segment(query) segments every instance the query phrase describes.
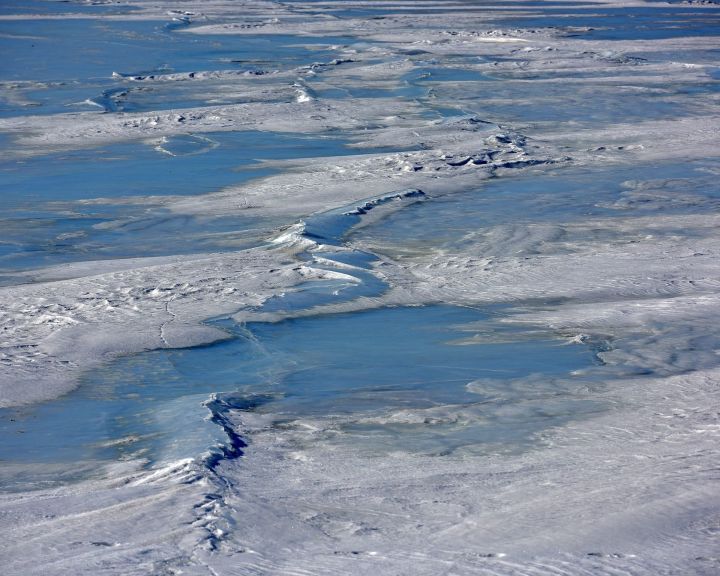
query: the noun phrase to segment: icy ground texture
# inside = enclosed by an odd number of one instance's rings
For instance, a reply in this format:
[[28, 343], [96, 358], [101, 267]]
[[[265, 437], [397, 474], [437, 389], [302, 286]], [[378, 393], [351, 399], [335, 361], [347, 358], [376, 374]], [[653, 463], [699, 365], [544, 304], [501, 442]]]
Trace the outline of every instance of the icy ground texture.
[[[375, 251], [374, 274], [390, 286], [388, 293], [327, 303], [299, 314], [445, 302], [466, 305], [512, 304], [514, 311], [504, 321], [580, 342], [603, 342], [601, 382], [588, 387], [588, 395], [612, 409], [541, 433], [533, 450], [516, 453], [426, 455], [402, 450], [381, 457], [342, 434], [343, 418], [330, 416], [292, 422], [216, 403], [216, 421], [248, 443], [241, 459], [231, 450], [212, 465], [190, 459], [151, 471], [135, 460], [95, 470], [96, 479], [0, 496], [0, 544], [6, 574], [717, 574], [720, 568], [717, 474], [719, 417], [717, 353], [718, 294], [717, 157], [720, 151], [717, 79], [718, 15], [716, 5], [604, 2], [583, 9], [563, 3], [499, 3], [491, 8], [463, 2], [207, 3], [128, 2], [137, 10], [95, 12], [83, 4], [64, 4], [67, 11], [113, 23], [173, 20], [172, 37], [306, 36], [310, 45], [325, 37], [332, 49], [314, 64], [253, 62], [239, 73], [229, 65], [180, 71], [107, 70], [99, 89], [120, 88], [79, 112], [60, 113], [49, 104], [42, 114], [29, 115], [41, 90], [64, 90], [43, 78], [12, 78], [2, 86], [8, 112], [0, 121], [8, 154], [20, 160], [120, 143], [147, 142], [152, 149], [179, 135], [255, 130], [342, 136], [355, 144], [358, 155], [269, 162], [276, 174], [199, 196], [146, 197], [143, 201], [189, 217], [273, 216], [289, 225], [310, 215], [411, 188], [424, 191], [423, 210], [452, 193], [482, 194], [485, 185], [524, 176], [549, 182], [565, 170], [611, 170], [638, 166], [691, 165], [691, 173], [672, 177], [646, 174], [582, 212], [533, 221], [529, 207], [446, 238], [438, 221], [420, 242], [383, 233], [382, 210], [372, 210], [343, 248]], [[237, 320], [278, 319], [278, 311], [258, 314], [257, 307], [277, 294], [307, 288], [308, 281], [357, 283], [363, 274], [327, 259], [328, 248], [298, 225], [267, 235], [274, 243], [240, 252], [78, 263], [20, 273], [1, 293], [0, 399], [5, 407], [56, 397], [74, 387], [80, 374], [105, 360], [151, 348], [187, 346], [215, 340], [225, 334], [200, 322], [210, 317], [234, 314]], [[34, 19], [3, 8], [2, 23]], [[394, 207], [415, 205], [400, 198]]]

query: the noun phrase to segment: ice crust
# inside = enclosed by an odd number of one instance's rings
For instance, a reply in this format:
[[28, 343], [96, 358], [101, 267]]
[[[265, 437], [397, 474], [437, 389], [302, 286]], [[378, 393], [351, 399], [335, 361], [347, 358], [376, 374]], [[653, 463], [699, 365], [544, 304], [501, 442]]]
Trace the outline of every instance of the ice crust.
[[[587, 395], [612, 407], [604, 413], [542, 432], [535, 448], [517, 453], [378, 454], [346, 429], [350, 418], [336, 415], [291, 421], [218, 401], [207, 404], [211, 415], [229, 430], [227, 451], [149, 469], [140, 461], [119, 462], [96, 470], [93, 478], [56, 487], [0, 494], [0, 550], [6, 575], [55, 574], [549, 574], [715, 575], [720, 571], [720, 503], [716, 487], [720, 414], [718, 410], [717, 325], [720, 320], [720, 241], [715, 190], [663, 193], [663, 182], [629, 184], [614, 202], [600, 206], [616, 213], [540, 223], [499, 224], [470, 232], [461, 245], [401, 252], [356, 235], [308, 235], [308, 224], [346, 216], [365, 226], [417, 201], [402, 191], [421, 191], [425, 207], [449, 193], [479, 193], [490, 179], [511, 179], [517, 174], [545, 176], [555, 170], [707, 161], [702, 173], [718, 174], [720, 118], [712, 52], [719, 35], [600, 41], [584, 30], [556, 24], [541, 5], [521, 8], [551, 23], [533, 28], [506, 26], [517, 12], [508, 2], [479, 8], [464, 2], [393, 2], [126, 2], [135, 9], [126, 13], [56, 14], [42, 18], [96, 18], [111, 21], [175, 20], [175, 34], [350, 36], [355, 42], [337, 46], [338, 59], [260, 74], [222, 70], [159, 74], [118, 73], [118, 80], [158, 90], [188, 89], [203, 105], [146, 112], [87, 112], [0, 117], [0, 129], [13, 139], [7, 153], [20, 158], [128, 141], [153, 141], [174, 135], [243, 130], [346, 135], [359, 154], [273, 162], [278, 174], [202, 196], [153, 199], [173, 213], [205, 216], [254, 214], [284, 217], [288, 226], [268, 237], [266, 246], [235, 252], [77, 263], [19, 273], [22, 284], [0, 287], [0, 407], [16, 406], [55, 398], [74, 388], [81, 373], [113, 358], [156, 348], [193, 346], [228, 337], [206, 319], [233, 316], [239, 321], [442, 302], [468, 306], [511, 305], [504, 322], [579, 342], [604, 343]], [[339, 280], [357, 284], [369, 272], [389, 287], [386, 292], [279, 314], [258, 313], [263, 302], [314, 283]], [[390, 411], [372, 416], [374, 423], [418, 423], [479, 417], [449, 405], [426, 411]], [[486, 74], [492, 79], [437, 81], [407, 77], [420, 62]], [[4, 100], [24, 107], [37, 83], [3, 83]], [[376, 254], [370, 268], [340, 262], [337, 252]], [[607, 0], [595, 5], [663, 10], [666, 4]], [[717, 22], [716, 5], [682, 4], [683, 9]], [[242, 95], [243, 103], [207, 102], [202, 92]], [[32, 20], [35, 16], [4, 14], [0, 21]], [[475, 381], [467, 390], [481, 390], [486, 383]]]

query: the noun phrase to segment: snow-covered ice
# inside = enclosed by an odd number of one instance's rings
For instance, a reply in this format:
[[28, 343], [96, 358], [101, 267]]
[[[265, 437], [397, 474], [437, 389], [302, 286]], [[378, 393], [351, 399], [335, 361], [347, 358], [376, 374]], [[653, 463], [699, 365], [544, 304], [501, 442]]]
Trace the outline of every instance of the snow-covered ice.
[[[0, 44], [12, 57], [0, 73], [0, 169], [6, 177], [0, 238], [0, 429], [23, 456], [5, 449], [0, 476], [0, 550], [6, 574], [637, 574], [717, 574], [720, 569], [720, 502], [717, 489], [720, 288], [718, 6], [711, 2], [493, 2], [430, 1], [130, 2], [11, 2], [0, 8]], [[118, 412], [102, 412], [117, 397]]]

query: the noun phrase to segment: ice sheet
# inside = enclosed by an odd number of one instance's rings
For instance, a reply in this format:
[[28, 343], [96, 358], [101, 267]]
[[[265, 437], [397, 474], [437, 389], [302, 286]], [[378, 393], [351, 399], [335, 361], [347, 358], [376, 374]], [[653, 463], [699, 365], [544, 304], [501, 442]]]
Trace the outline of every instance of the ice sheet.
[[[712, 4], [524, 2], [395, 2], [128, 2], [132, 9], [71, 3], [15, 3], [2, 8], [3, 42], [17, 47], [63, 27], [122, 34], [128, 57], [119, 52], [84, 78], [59, 49], [47, 74], [41, 60], [26, 54], [28, 76], [3, 77], [2, 144], [8, 158], [36, 162], [104, 147], [161, 145], [184, 154], [206, 138], [248, 130], [344, 140], [358, 153], [348, 157], [324, 152], [265, 162], [263, 179], [220, 182], [195, 194], [155, 193], [154, 206], [176, 217], [273, 220], [263, 246], [190, 256], [171, 249], [165, 257], [77, 262], [13, 275], [0, 290], [0, 397], [5, 407], [49, 401], [75, 388], [83, 376], [137, 361], [139, 352], [180, 360], [172, 368], [198, 375], [194, 358], [211, 357], [215, 347], [170, 351], [224, 338], [235, 322], [246, 322], [286, 360], [308, 359], [313, 339], [334, 359], [346, 359], [330, 380], [324, 359], [311, 367], [317, 391], [338, 390], [380, 357], [427, 313], [448, 306], [494, 310], [493, 328], [473, 316], [411, 364], [377, 371], [380, 376], [420, 369], [438, 349], [469, 357], [524, 333], [522, 344], [564, 342], [563, 351], [591, 348], [602, 364], [586, 369], [574, 365], [547, 378], [519, 372], [504, 378], [472, 373], [460, 390], [433, 388], [427, 397], [401, 390], [348, 396], [344, 413], [309, 395], [299, 371], [277, 395], [255, 403], [203, 380], [199, 397], [167, 404], [169, 436], [181, 440], [189, 405], [206, 409], [222, 443], [209, 459], [197, 453], [190, 440], [160, 465], [128, 451], [126, 460], [72, 466], [3, 461], [6, 494], [0, 495], [0, 547], [7, 574], [620, 574], [717, 574], [718, 566], [717, 434], [718, 215], [717, 7]], [[496, 397], [513, 398], [495, 420], [529, 441], [520, 449], [437, 449], [437, 439], [483, 429]], [[363, 341], [343, 319], [382, 318], [408, 313]], [[137, 440], [120, 435], [108, 449], [122, 452]], [[234, 383], [232, 359], [212, 366]], [[145, 48], [164, 48], [168, 68]], [[421, 202], [401, 197], [408, 189], [423, 191]], [[61, 112], [64, 102], [96, 102]], [[29, 475], [36, 479], [32, 492], [20, 486]]]

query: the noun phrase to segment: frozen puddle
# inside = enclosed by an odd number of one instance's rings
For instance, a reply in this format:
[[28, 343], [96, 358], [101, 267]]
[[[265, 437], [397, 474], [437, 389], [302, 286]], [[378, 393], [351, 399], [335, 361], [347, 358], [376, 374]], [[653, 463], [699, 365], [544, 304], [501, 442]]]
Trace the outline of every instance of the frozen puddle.
[[[275, 323], [224, 324], [233, 331], [234, 338], [211, 346], [182, 350], [156, 351], [122, 359], [86, 376], [80, 388], [59, 400], [31, 407], [1, 410], [0, 461], [22, 464], [56, 463], [79, 467], [82, 462], [144, 457], [155, 463], [200, 455], [229, 440], [221, 427], [210, 421], [211, 414], [204, 403], [217, 392], [215, 407], [240, 417], [249, 410], [283, 426], [321, 419], [337, 427], [332, 436], [341, 440], [366, 444], [369, 450], [445, 453], [460, 449], [483, 451], [514, 448], [531, 443], [534, 433], [602, 409], [600, 405], [587, 398], [587, 384], [574, 384], [572, 372], [592, 367], [594, 355], [586, 345], [566, 343], [547, 334], [534, 334], [502, 327], [486, 312], [464, 307], [443, 306], [388, 308], [358, 313], [291, 319]], [[31, 473], [24, 482], [32, 483]]]
[[[452, 251], [482, 248], [484, 256], [541, 254], [547, 243], [564, 241], [568, 253], [585, 240], [586, 230], [575, 232], [572, 223], [598, 221], [597, 236], [605, 219], [615, 217], [643, 217], [659, 214], [685, 215], [716, 211], [720, 199], [714, 181], [717, 162], [708, 160], [683, 163], [641, 164], [630, 167], [590, 168], [546, 170], [542, 173], [490, 181], [477, 191], [430, 198], [428, 202], [417, 203], [349, 233], [350, 241], [364, 248], [396, 256], [412, 256], [438, 250]], [[614, 232], [608, 230], [605, 234], [609, 240]], [[637, 235], [642, 231], [638, 223]]]
[[247, 216], [197, 217], [171, 213], [163, 205], [168, 196], [199, 196], [277, 172], [262, 161], [355, 154], [340, 138], [253, 131], [199, 134], [188, 134], [78, 151], [25, 159], [7, 159], [0, 162], [3, 191], [0, 240], [0, 274], [74, 261], [199, 252], [250, 247], [263, 241], [269, 231], [286, 222], [278, 218], [254, 216], [250, 209]]
[[[177, 34], [162, 22], [135, 20], [116, 21], [91, 18], [71, 18], [47, 19], [37, 18], [0, 21], [0, 49], [10, 57], [3, 63], [4, 94], [0, 94], [0, 117], [22, 114], [51, 114], [85, 110], [137, 112], [217, 102], [218, 95], [227, 91], [227, 78], [244, 74], [266, 74], [336, 57], [335, 45], [353, 42], [354, 38], [340, 37], [309, 38], [289, 35], [256, 35], [249, 37]], [[162, 82], [173, 74], [186, 76], [180, 80], [207, 79], [219, 70], [224, 72], [211, 89], [206, 82]], [[247, 101], [247, 91], [235, 90], [222, 96], [224, 103]], [[78, 57], [89, 53], [94, 57]]]
[[717, 34], [718, 17], [712, 12], [692, 11], [683, 6], [640, 6], [582, 7], [578, 6], [557, 8], [549, 7], [544, 9], [542, 15], [515, 15], [511, 18], [501, 22], [505, 24], [524, 27], [554, 26], [567, 29], [568, 34], [600, 40], [651, 39], [663, 39], [690, 36], [712, 36]]
[[[365, 444], [369, 450], [385, 452], [404, 451], [445, 454], [461, 448], [483, 451], [520, 446], [529, 442], [535, 432], [599, 410], [600, 406], [574, 394], [571, 372], [590, 367], [595, 357], [585, 345], [567, 344], [546, 334], [532, 334], [501, 328], [486, 311], [440, 304], [436, 306], [387, 308], [359, 313], [285, 320], [281, 322], [248, 324], [245, 338], [226, 345], [230, 348], [252, 349], [253, 371], [264, 375], [263, 381], [243, 388], [255, 394], [273, 394], [277, 398], [258, 407], [254, 412], [269, 414], [274, 426], [328, 426], [329, 436], [336, 440]], [[232, 366], [227, 377], [235, 379]]]

